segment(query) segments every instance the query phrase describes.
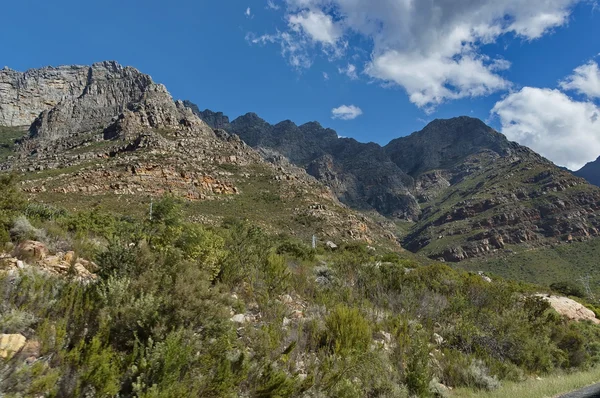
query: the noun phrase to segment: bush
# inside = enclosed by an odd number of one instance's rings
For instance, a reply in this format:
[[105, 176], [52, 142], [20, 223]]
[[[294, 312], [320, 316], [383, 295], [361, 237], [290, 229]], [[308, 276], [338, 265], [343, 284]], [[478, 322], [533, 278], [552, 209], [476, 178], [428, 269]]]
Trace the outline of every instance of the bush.
[[326, 332], [326, 344], [333, 353], [341, 355], [348, 355], [354, 352], [362, 352], [367, 351], [372, 340], [372, 332], [369, 323], [356, 308], [349, 308], [345, 306], [337, 306], [329, 315], [325, 320]]
[[36, 321], [36, 316], [28, 312], [16, 309], [12, 309], [8, 311], [2, 311], [0, 314], [0, 333], [5, 333], [9, 334], [22, 333], [32, 326]]
[[25, 197], [17, 187], [17, 177], [13, 174], [0, 173], [0, 246], [10, 241], [10, 236], [8, 232], [12, 225], [14, 219], [25, 209], [26, 201]]
[[175, 244], [175, 246], [181, 249], [187, 259], [197, 262], [203, 271], [207, 272], [211, 280], [215, 278], [221, 271], [221, 263], [226, 254], [224, 250], [224, 241], [221, 237], [197, 224], [186, 224], [179, 238]]
[[493, 390], [498, 388], [500, 384], [497, 378], [489, 375], [489, 370], [482, 360], [472, 359], [460, 352], [445, 350], [443, 360], [443, 379], [444, 384], [455, 387], [469, 387], [482, 390]]
[[564, 281], [560, 282], [551, 283], [550, 288], [553, 290], [565, 296], [573, 296], [582, 298], [586, 298], [586, 294], [581, 286], [571, 281]]
[[41, 241], [46, 241], [46, 235], [44, 231], [33, 227], [29, 221], [24, 215], [20, 215], [14, 220], [12, 228], [10, 230], [10, 235], [14, 241], [32, 240]]
[[286, 254], [290, 255], [295, 258], [302, 260], [314, 260], [315, 256], [315, 251], [311, 249], [306, 246], [293, 242], [288, 241], [279, 245], [276, 252], [281, 255]]

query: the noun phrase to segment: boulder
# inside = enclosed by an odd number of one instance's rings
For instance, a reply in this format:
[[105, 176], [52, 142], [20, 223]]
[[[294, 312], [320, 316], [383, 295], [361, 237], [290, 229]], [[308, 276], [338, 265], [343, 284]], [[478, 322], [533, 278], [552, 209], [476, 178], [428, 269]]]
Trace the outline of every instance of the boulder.
[[242, 324], [246, 323], [248, 320], [245, 314], [235, 314], [231, 319], [231, 321], [235, 323]]
[[48, 254], [48, 248], [44, 244], [40, 242], [27, 240], [18, 244], [14, 250], [13, 254], [17, 259], [26, 261], [29, 260], [37, 260], [35, 261], [43, 260]]
[[578, 321], [588, 320], [596, 324], [600, 324], [600, 320], [596, 318], [595, 313], [576, 301], [566, 297], [548, 295], [538, 294], [537, 296], [542, 298], [550, 303], [550, 304], [559, 314], [564, 316], [571, 320]]
[[27, 340], [23, 335], [19, 334], [0, 334], [0, 358], [6, 359], [10, 359], [17, 353], [25, 346]]
[[338, 248], [338, 247], [335, 243], [331, 241], [327, 241], [326, 243], [326, 247], [332, 250], [334, 250]]

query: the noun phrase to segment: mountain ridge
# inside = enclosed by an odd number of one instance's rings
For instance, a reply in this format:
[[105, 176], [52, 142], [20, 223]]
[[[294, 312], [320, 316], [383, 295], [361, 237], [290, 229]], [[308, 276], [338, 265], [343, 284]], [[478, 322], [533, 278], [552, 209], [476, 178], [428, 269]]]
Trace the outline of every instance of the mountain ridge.
[[599, 234], [600, 191], [527, 148], [511, 141], [480, 120], [466, 116], [434, 120], [417, 133], [391, 140], [385, 147], [374, 143], [361, 143], [353, 139], [337, 138], [335, 131], [325, 129], [316, 123], [298, 126], [288, 121], [271, 125], [252, 112], [230, 122], [229, 129], [250, 145], [256, 147], [265, 146], [280, 153], [330, 187], [341, 201], [354, 208], [376, 210], [386, 217], [410, 221], [402, 243], [412, 251], [424, 254], [434, 259], [453, 262], [508, 252], [516, 248], [541, 247], [577, 239], [588, 239]]
[[478, 119], [463, 116], [450, 119], [436, 119], [419, 132], [392, 140], [385, 146], [338, 137], [336, 132], [312, 121], [299, 126], [288, 120], [272, 125], [251, 112], [231, 121], [223, 113], [200, 109], [189, 102], [174, 101], [167, 89], [139, 71], [110, 61], [86, 67], [47, 68], [26, 73], [40, 78], [27, 83], [34, 93], [20, 95], [24, 77], [11, 70], [0, 71], [0, 82], [13, 82], [0, 91], [2, 123], [13, 130], [26, 119], [31, 122], [29, 134], [11, 144], [0, 160], [3, 169], [13, 168], [24, 172], [23, 188], [31, 195], [65, 203], [94, 200], [112, 202], [121, 199], [130, 205], [141, 199], [170, 193], [188, 199], [191, 215], [215, 222], [231, 214], [250, 218], [280, 231], [303, 235], [303, 240], [315, 233], [326, 239], [357, 240], [393, 245], [398, 239], [410, 250], [437, 260], [456, 262], [514, 251], [594, 238], [600, 232], [600, 190], [559, 168], [531, 150], [510, 141]]

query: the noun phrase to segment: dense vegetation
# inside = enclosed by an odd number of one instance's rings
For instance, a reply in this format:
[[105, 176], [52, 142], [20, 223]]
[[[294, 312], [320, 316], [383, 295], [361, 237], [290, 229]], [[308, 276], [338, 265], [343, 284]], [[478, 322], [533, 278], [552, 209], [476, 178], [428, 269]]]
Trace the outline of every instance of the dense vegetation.
[[246, 221], [229, 219], [216, 229], [185, 221], [177, 200], [167, 197], [154, 206], [152, 220], [116, 215], [99, 208], [76, 213], [25, 201], [9, 176], [2, 176], [0, 183], [0, 240], [7, 250], [24, 238], [42, 240], [52, 251], [75, 249], [77, 255], [98, 262], [98, 280], [90, 284], [29, 269], [10, 274], [0, 272], [0, 333], [19, 333], [40, 342], [41, 354], [33, 363], [15, 357], [0, 367], [0, 395], [8, 397], [42, 396], [59, 397], [236, 397], [371, 397], [446, 396], [445, 386], [493, 389], [504, 381], [514, 381], [560, 369], [585, 369], [600, 361], [600, 328], [589, 323], [566, 322], [542, 300], [527, 294], [536, 290], [534, 286], [497, 279], [490, 283], [478, 275], [452, 269], [440, 264], [424, 266], [397, 253], [377, 253], [360, 244], [346, 245], [335, 251], [313, 250], [287, 237], [270, 235]]

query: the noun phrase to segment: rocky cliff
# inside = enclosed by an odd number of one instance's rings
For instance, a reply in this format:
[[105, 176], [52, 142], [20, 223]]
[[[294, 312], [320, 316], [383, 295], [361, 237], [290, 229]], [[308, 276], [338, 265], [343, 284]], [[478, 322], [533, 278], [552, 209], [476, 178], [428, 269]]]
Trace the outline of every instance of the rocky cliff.
[[[396, 237], [384, 222], [377, 222], [344, 206], [326, 186], [282, 158], [268, 159], [242, 141], [234, 134], [210, 127], [181, 102], [173, 100], [164, 86], [154, 83], [150, 77], [130, 67], [124, 67], [114, 62], [104, 62], [87, 67], [59, 67], [25, 72], [29, 76], [53, 76], [53, 86], [72, 88], [61, 92], [48, 88], [46, 80], [38, 79], [36, 95], [25, 101], [10, 90], [0, 98], [1, 104], [13, 104], [2, 109], [19, 109], [20, 120], [12, 116], [1, 121], [0, 135], [7, 136], [20, 131], [15, 125], [31, 122], [28, 134], [12, 146], [13, 156], [0, 157], [0, 170], [16, 170], [22, 173], [23, 189], [40, 200], [72, 207], [83, 206], [91, 200], [122, 211], [134, 213], [145, 207], [150, 198], [170, 194], [187, 199], [189, 216], [212, 224], [231, 216], [253, 220], [271, 230], [306, 237], [317, 234], [319, 238], [339, 241], [357, 240], [397, 247]], [[80, 86], [75, 84], [77, 72], [86, 75]], [[18, 72], [10, 71], [10, 75], [19, 76]]]
[[0, 70], [0, 126], [29, 126], [43, 111], [51, 109], [64, 99], [76, 97], [82, 94], [88, 82], [89, 67], [81, 66], [62, 66], [57, 68], [49, 67], [20, 72], [7, 68]]

